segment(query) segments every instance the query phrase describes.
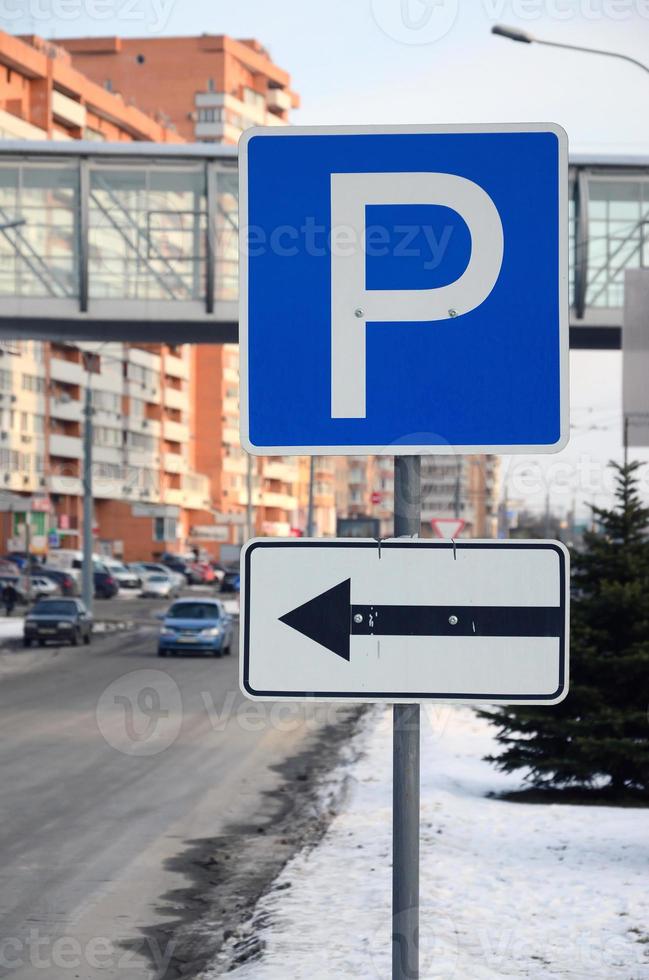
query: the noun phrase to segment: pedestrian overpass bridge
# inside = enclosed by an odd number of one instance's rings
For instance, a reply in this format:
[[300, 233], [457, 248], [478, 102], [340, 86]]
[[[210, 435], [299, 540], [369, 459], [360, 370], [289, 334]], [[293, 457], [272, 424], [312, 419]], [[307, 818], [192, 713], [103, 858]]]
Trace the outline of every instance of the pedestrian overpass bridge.
[[[211, 144], [69, 142], [0, 142], [0, 337], [80, 340], [127, 340], [143, 342], [231, 342], [237, 340], [238, 258], [237, 148]], [[620, 347], [625, 270], [649, 265], [649, 159], [582, 155], [570, 160], [570, 251], [571, 347], [612, 348]]]

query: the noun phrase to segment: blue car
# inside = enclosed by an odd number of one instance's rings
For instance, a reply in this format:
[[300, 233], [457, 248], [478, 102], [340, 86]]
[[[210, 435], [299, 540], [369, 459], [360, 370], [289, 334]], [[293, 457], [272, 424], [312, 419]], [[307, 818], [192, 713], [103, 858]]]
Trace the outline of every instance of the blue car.
[[158, 656], [165, 656], [170, 653], [183, 652], [203, 652], [218, 657], [232, 653], [233, 627], [231, 618], [220, 601], [215, 599], [196, 599], [188, 598], [175, 601], [165, 614], [159, 637]]

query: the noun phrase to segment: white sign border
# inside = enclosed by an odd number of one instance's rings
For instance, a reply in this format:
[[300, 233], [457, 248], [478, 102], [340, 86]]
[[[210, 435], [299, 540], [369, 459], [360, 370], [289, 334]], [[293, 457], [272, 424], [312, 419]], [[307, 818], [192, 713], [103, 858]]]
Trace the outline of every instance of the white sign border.
[[[498, 540], [494, 539], [442, 540], [415, 538], [406, 539], [396, 538], [384, 540], [343, 538], [256, 538], [248, 541], [241, 552], [240, 567], [239, 679], [241, 691], [246, 698], [255, 701], [390, 703], [432, 703], [554, 706], [564, 700], [569, 691], [570, 583], [570, 553], [563, 543], [549, 539]], [[249, 684], [250, 642], [250, 556], [255, 549], [261, 547], [287, 547], [299, 548], [313, 547], [376, 548], [397, 548], [420, 547], [453, 550], [481, 549], [554, 550], [559, 555], [561, 580], [560, 591], [564, 630], [560, 638], [560, 685], [554, 698], [521, 695], [499, 696], [486, 696], [448, 695], [436, 693], [410, 697], [399, 692], [359, 695], [355, 693], [328, 693], [293, 692], [289, 694], [276, 691], [256, 692]]]
[[[456, 450], [466, 454], [552, 454], [560, 452], [568, 443], [570, 435], [569, 416], [569, 384], [568, 203], [568, 137], [566, 131], [557, 123], [494, 123], [490, 124], [447, 124], [405, 125], [249, 127], [242, 135], [238, 143], [239, 159], [239, 337], [240, 359], [240, 436], [242, 448], [251, 455], [445, 455]], [[248, 228], [248, 143], [258, 137], [354, 135], [512, 133], [538, 133], [553, 132], [558, 138], [559, 203], [559, 269], [560, 417], [560, 437], [554, 444], [476, 445], [455, 444], [433, 445], [377, 445], [258, 446], [251, 443], [249, 428], [248, 341], [248, 260], [243, 243], [242, 230]]]

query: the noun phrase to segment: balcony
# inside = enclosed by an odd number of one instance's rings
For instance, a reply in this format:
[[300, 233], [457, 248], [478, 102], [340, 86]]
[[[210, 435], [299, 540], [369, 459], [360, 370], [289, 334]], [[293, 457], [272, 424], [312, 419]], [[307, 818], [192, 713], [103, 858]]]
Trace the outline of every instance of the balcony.
[[247, 459], [244, 457], [236, 457], [226, 456], [223, 458], [222, 465], [223, 471], [228, 473], [243, 474], [247, 473]]
[[73, 399], [64, 399], [53, 397], [50, 401], [50, 414], [52, 417], [67, 421], [80, 421], [82, 416], [82, 407], [80, 401]]
[[164, 358], [164, 373], [169, 376], [186, 380], [189, 376], [189, 369], [187, 364], [184, 359], [175, 355], [166, 354]]
[[277, 480], [287, 483], [293, 483], [298, 481], [298, 469], [297, 465], [284, 462], [274, 461], [269, 461], [264, 464], [263, 472], [264, 478], [268, 479]]
[[291, 108], [291, 97], [286, 91], [280, 88], [270, 88], [267, 93], [267, 106], [270, 111], [288, 112]]
[[187, 463], [184, 457], [179, 454], [166, 452], [163, 457], [163, 462], [164, 470], [169, 473], [184, 473], [187, 469]]
[[86, 124], [86, 108], [78, 102], [72, 99], [58, 91], [54, 90], [52, 93], [52, 114], [59, 119], [78, 128], [83, 128]]
[[223, 140], [231, 142], [236, 142], [241, 134], [241, 129], [229, 123], [220, 121], [210, 122], [195, 122], [194, 134], [197, 139]]
[[297, 510], [297, 498], [289, 494], [281, 493], [270, 491], [262, 491], [261, 498], [261, 502], [262, 506], [290, 511]]
[[86, 379], [86, 373], [81, 365], [82, 364], [53, 357], [50, 362], [50, 376], [53, 381], [58, 381], [77, 386], [81, 386], [85, 385]]
[[78, 477], [70, 475], [60, 474], [49, 476], [49, 487], [50, 493], [65, 495], [82, 496], [82, 480]]
[[60, 434], [51, 434], [49, 440], [49, 447], [50, 455], [58, 457], [80, 459], [82, 455], [82, 441], [80, 437], [62, 435]]
[[187, 395], [183, 392], [173, 388], [166, 386], [164, 390], [164, 396], [163, 401], [165, 406], [173, 409], [184, 410], [187, 408], [188, 400]]
[[288, 522], [281, 522], [263, 521], [262, 530], [265, 535], [281, 537], [288, 537], [291, 532], [291, 524]]
[[206, 509], [210, 507], [210, 482], [208, 478], [202, 474], [188, 472], [183, 474], [181, 481], [182, 488], [181, 491], [182, 497], [181, 504], [187, 508], [192, 509]]
[[183, 443], [188, 441], [189, 437], [189, 430], [187, 425], [185, 424], [165, 419], [163, 422], [163, 434], [164, 438], [172, 442], [176, 442]]

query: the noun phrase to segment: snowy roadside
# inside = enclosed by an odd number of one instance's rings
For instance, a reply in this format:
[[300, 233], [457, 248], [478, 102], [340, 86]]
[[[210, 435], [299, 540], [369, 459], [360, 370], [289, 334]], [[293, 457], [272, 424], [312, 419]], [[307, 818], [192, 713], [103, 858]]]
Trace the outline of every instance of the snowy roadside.
[[[468, 709], [439, 705], [424, 709], [422, 731], [421, 978], [488, 980], [507, 977], [649, 980], [649, 914], [647, 810], [511, 803], [485, 797], [487, 793], [519, 788], [520, 777], [501, 775], [481, 758], [494, 748], [493, 729]], [[390, 976], [391, 814], [391, 732], [389, 712], [379, 708], [368, 715], [365, 729], [357, 736], [364, 755], [339, 775], [350, 779], [353, 787], [343, 811], [335, 817], [319, 846], [295, 856], [257, 907], [254, 922], [263, 949], [262, 958], [227, 974], [237, 980], [325, 980], [343, 977], [376, 980]], [[203, 975], [206, 980], [219, 975], [217, 967]]]

